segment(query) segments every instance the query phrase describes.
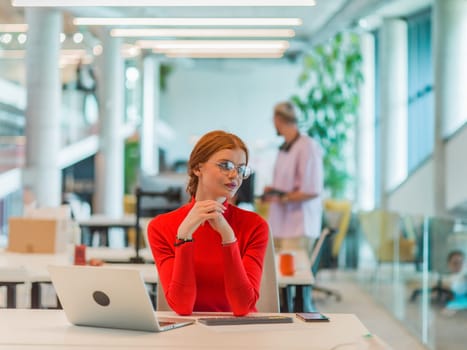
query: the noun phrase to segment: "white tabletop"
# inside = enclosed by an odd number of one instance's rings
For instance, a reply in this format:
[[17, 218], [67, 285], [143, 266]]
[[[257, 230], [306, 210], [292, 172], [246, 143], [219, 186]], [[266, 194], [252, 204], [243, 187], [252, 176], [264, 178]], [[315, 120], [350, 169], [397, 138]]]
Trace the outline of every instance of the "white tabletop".
[[89, 217], [89, 218], [77, 220], [78, 224], [81, 226], [91, 226], [95, 227], [99, 226], [104, 227], [130, 227], [135, 226], [136, 222], [136, 215], [126, 215], [119, 217], [111, 217], [106, 215], [100, 214], [96, 214]]
[[[331, 322], [315, 323], [306, 323], [294, 318], [294, 323], [288, 324], [246, 325], [238, 326], [206, 326], [198, 323], [188, 326], [160, 333], [156, 333], [73, 326], [67, 320], [62, 310], [41, 310], [7, 309], [1, 311], [0, 324], [0, 349], [85, 349], [136, 349], [141, 348], [181, 350], [186, 349], [198, 350], [217, 349], [328, 349], [357, 349], [356, 344], [368, 331], [355, 315], [349, 314], [327, 314], [330, 318]], [[172, 312], [158, 312], [162, 316], [173, 316]]]
[[[52, 254], [20, 253], [16, 253], [5, 251], [0, 251], [0, 281], [5, 282], [47, 282], [51, 280], [47, 268], [48, 265], [69, 265], [73, 263], [73, 256], [70, 251], [71, 247], [67, 252]], [[130, 257], [134, 257], [134, 248], [112, 248], [98, 247], [100, 248], [86, 247], [86, 260], [97, 259], [106, 261], [110, 263], [117, 261], [129, 261]], [[113, 264], [118, 267], [135, 268], [142, 271], [143, 278], [146, 282], [153, 283], [157, 283], [157, 273], [154, 263], [146, 264], [131, 264]], [[144, 249], [139, 252], [148, 261], [152, 261], [152, 256], [150, 251]]]
[[[135, 256], [135, 249], [132, 247], [119, 248], [99, 247], [86, 247], [86, 260], [93, 259], [93, 258], [102, 260], [108, 262], [117, 262], [130, 261], [130, 257], [131, 258]], [[139, 251], [139, 255], [147, 262], [153, 262], [153, 258], [152, 253], [149, 248], [141, 248]]]
[[[0, 280], [4, 282], [20, 282], [51, 281], [47, 269], [47, 265], [67, 265], [72, 264], [72, 253], [69, 251], [63, 253], [51, 254], [21, 253], [15, 253], [0, 250]], [[278, 281], [279, 285], [310, 285], [314, 283], [314, 279], [310, 269], [307, 263], [308, 260], [305, 253], [298, 251], [296, 254], [296, 270], [293, 276], [282, 276], [278, 269]], [[103, 260], [109, 263], [116, 262], [127, 261], [134, 256], [134, 248], [129, 248], [86, 247], [86, 260], [97, 259]], [[156, 283], [158, 278], [147, 272], [154, 268], [154, 264], [117, 264], [123, 267], [139, 268], [143, 273], [143, 277], [146, 282]], [[140, 249], [140, 255], [147, 261], [152, 261], [152, 255], [149, 249]]]

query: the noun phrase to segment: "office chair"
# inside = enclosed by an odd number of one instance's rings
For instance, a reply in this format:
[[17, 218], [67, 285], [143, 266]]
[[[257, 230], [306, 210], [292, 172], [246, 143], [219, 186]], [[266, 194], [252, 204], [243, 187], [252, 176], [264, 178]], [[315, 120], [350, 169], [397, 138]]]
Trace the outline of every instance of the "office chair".
[[[436, 285], [428, 289], [428, 292], [431, 297], [431, 302], [438, 305], [444, 305], [448, 302], [454, 299], [454, 293], [450, 290], [443, 286], [443, 280], [441, 274], [437, 281]], [[424, 290], [420, 288], [416, 288], [412, 293], [410, 297], [410, 302], [415, 302], [417, 298]]]
[[[256, 304], [257, 312], [276, 313], [280, 312], [276, 265], [275, 262], [275, 257], [273, 241], [271, 233], [269, 233], [269, 237], [265, 254], [263, 268], [259, 299]], [[157, 285], [157, 295], [156, 310], [161, 311], [172, 311], [166, 300], [164, 292], [160, 282]]]
[[[144, 263], [144, 259], [140, 255], [140, 251], [143, 241], [141, 241], [141, 229], [140, 222], [144, 217], [144, 211], [142, 207], [142, 199], [145, 197], [149, 198], [160, 197], [167, 199], [168, 202], [180, 203], [181, 199], [181, 188], [169, 187], [164, 191], [144, 191], [140, 188], [138, 186], [135, 190], [136, 201], [135, 214], [136, 219], [135, 222], [135, 230], [136, 234], [135, 243], [135, 256], [130, 259], [131, 262], [136, 263]], [[158, 214], [165, 212], [170, 211], [167, 209], [158, 209]]]
[[[321, 249], [323, 245], [324, 241], [329, 234], [331, 234], [331, 229], [325, 227], [322, 231], [318, 240], [313, 249], [312, 254], [310, 260], [310, 264], [312, 269], [315, 264]], [[321, 286], [317, 284], [313, 284], [311, 292], [318, 292], [325, 293], [326, 297], [333, 296], [336, 298], [336, 301], [341, 301], [342, 297], [341, 293], [335, 290]]]
[[[312, 271], [316, 274], [318, 270], [317, 258], [320, 253], [326, 238], [330, 238], [331, 244], [330, 260], [333, 262], [337, 262], [337, 258], [342, 244], [348, 231], [351, 217], [351, 210], [352, 206], [350, 201], [346, 200], [326, 199], [323, 203], [325, 220], [325, 224], [320, 236], [313, 250], [310, 260]], [[332, 296], [336, 297], [336, 301], [340, 301], [342, 297], [341, 293], [335, 290], [331, 289], [316, 284], [312, 286], [312, 292], [319, 292], [324, 293], [327, 297]]]
[[[327, 218], [327, 225], [331, 230], [335, 231], [335, 235], [332, 241], [332, 249], [331, 254], [333, 258], [337, 260], [338, 255], [342, 244], [347, 234], [350, 223], [351, 217], [351, 211], [352, 205], [350, 201], [346, 200], [326, 199], [323, 203], [325, 215]], [[333, 216], [334, 220], [331, 220], [330, 216]]]
[[162, 287], [162, 285], [159, 280], [158, 284], [157, 282], [156, 306], [156, 310], [159, 311], [172, 311], [172, 310], [168, 304], [166, 299], [165, 296], [164, 291]]
[[280, 312], [279, 301], [278, 287], [274, 245], [272, 234], [270, 232], [264, 259], [262, 276], [259, 299], [256, 305], [258, 312], [265, 312], [276, 313]]
[[[446, 259], [450, 251], [457, 250], [462, 247], [462, 243], [458, 240], [454, 232], [455, 220], [450, 218], [433, 217], [428, 220], [428, 258], [427, 265], [429, 271], [434, 271], [438, 274], [436, 282], [428, 290], [432, 303], [438, 305], [442, 306], [455, 298], [453, 291], [443, 283], [448, 272]], [[419, 249], [417, 261], [418, 265], [423, 264], [423, 236], [420, 234], [419, 243]], [[416, 288], [411, 294], [410, 301], [415, 302], [418, 296], [423, 292], [423, 288]]]
[[359, 215], [360, 226], [368, 241], [374, 253], [378, 265], [383, 262], [415, 262], [415, 239], [412, 237], [404, 237], [402, 233], [402, 225], [401, 216], [397, 213], [384, 210], [373, 210], [366, 212], [361, 212]]

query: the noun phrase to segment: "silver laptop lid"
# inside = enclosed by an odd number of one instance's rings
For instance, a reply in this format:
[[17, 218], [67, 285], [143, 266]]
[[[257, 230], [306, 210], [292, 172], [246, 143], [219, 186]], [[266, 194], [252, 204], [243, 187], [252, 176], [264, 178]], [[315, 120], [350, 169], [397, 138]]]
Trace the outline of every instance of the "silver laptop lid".
[[157, 319], [140, 273], [137, 269], [129, 269], [106, 267], [78, 266], [48, 266], [54, 288], [59, 298], [68, 320], [73, 324], [78, 325], [146, 331], [158, 331], [162, 330]]

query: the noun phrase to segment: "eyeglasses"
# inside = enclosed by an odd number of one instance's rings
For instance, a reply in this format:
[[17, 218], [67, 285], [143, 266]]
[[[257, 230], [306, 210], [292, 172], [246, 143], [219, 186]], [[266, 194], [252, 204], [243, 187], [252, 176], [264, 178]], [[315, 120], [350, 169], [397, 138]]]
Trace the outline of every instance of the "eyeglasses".
[[217, 162], [215, 163], [223, 173], [227, 174], [231, 174], [232, 171], [236, 170], [238, 176], [242, 178], [242, 179], [246, 179], [251, 175], [252, 171], [250, 167], [246, 165], [242, 165], [236, 166], [233, 162], [226, 160], [227, 161], [223, 161]]

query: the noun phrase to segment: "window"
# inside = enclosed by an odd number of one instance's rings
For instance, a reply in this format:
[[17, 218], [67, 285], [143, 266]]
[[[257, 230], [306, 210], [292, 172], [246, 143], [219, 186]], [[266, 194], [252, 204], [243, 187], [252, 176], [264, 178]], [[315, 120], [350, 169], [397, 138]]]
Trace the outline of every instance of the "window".
[[435, 121], [433, 91], [433, 82], [434, 78], [432, 61], [431, 14], [431, 9], [413, 16], [407, 19], [408, 29], [408, 136], [408, 169], [409, 173], [413, 171], [426, 159], [430, 156], [433, 151], [434, 145], [434, 129]]
[[381, 187], [382, 178], [381, 165], [381, 113], [380, 90], [380, 56], [379, 52], [380, 48], [379, 33], [374, 31], [375, 68], [375, 111], [374, 140], [375, 144], [374, 146], [375, 150], [374, 169], [375, 182], [374, 185], [375, 191], [375, 195], [374, 202], [376, 207], [380, 207], [382, 198]]

